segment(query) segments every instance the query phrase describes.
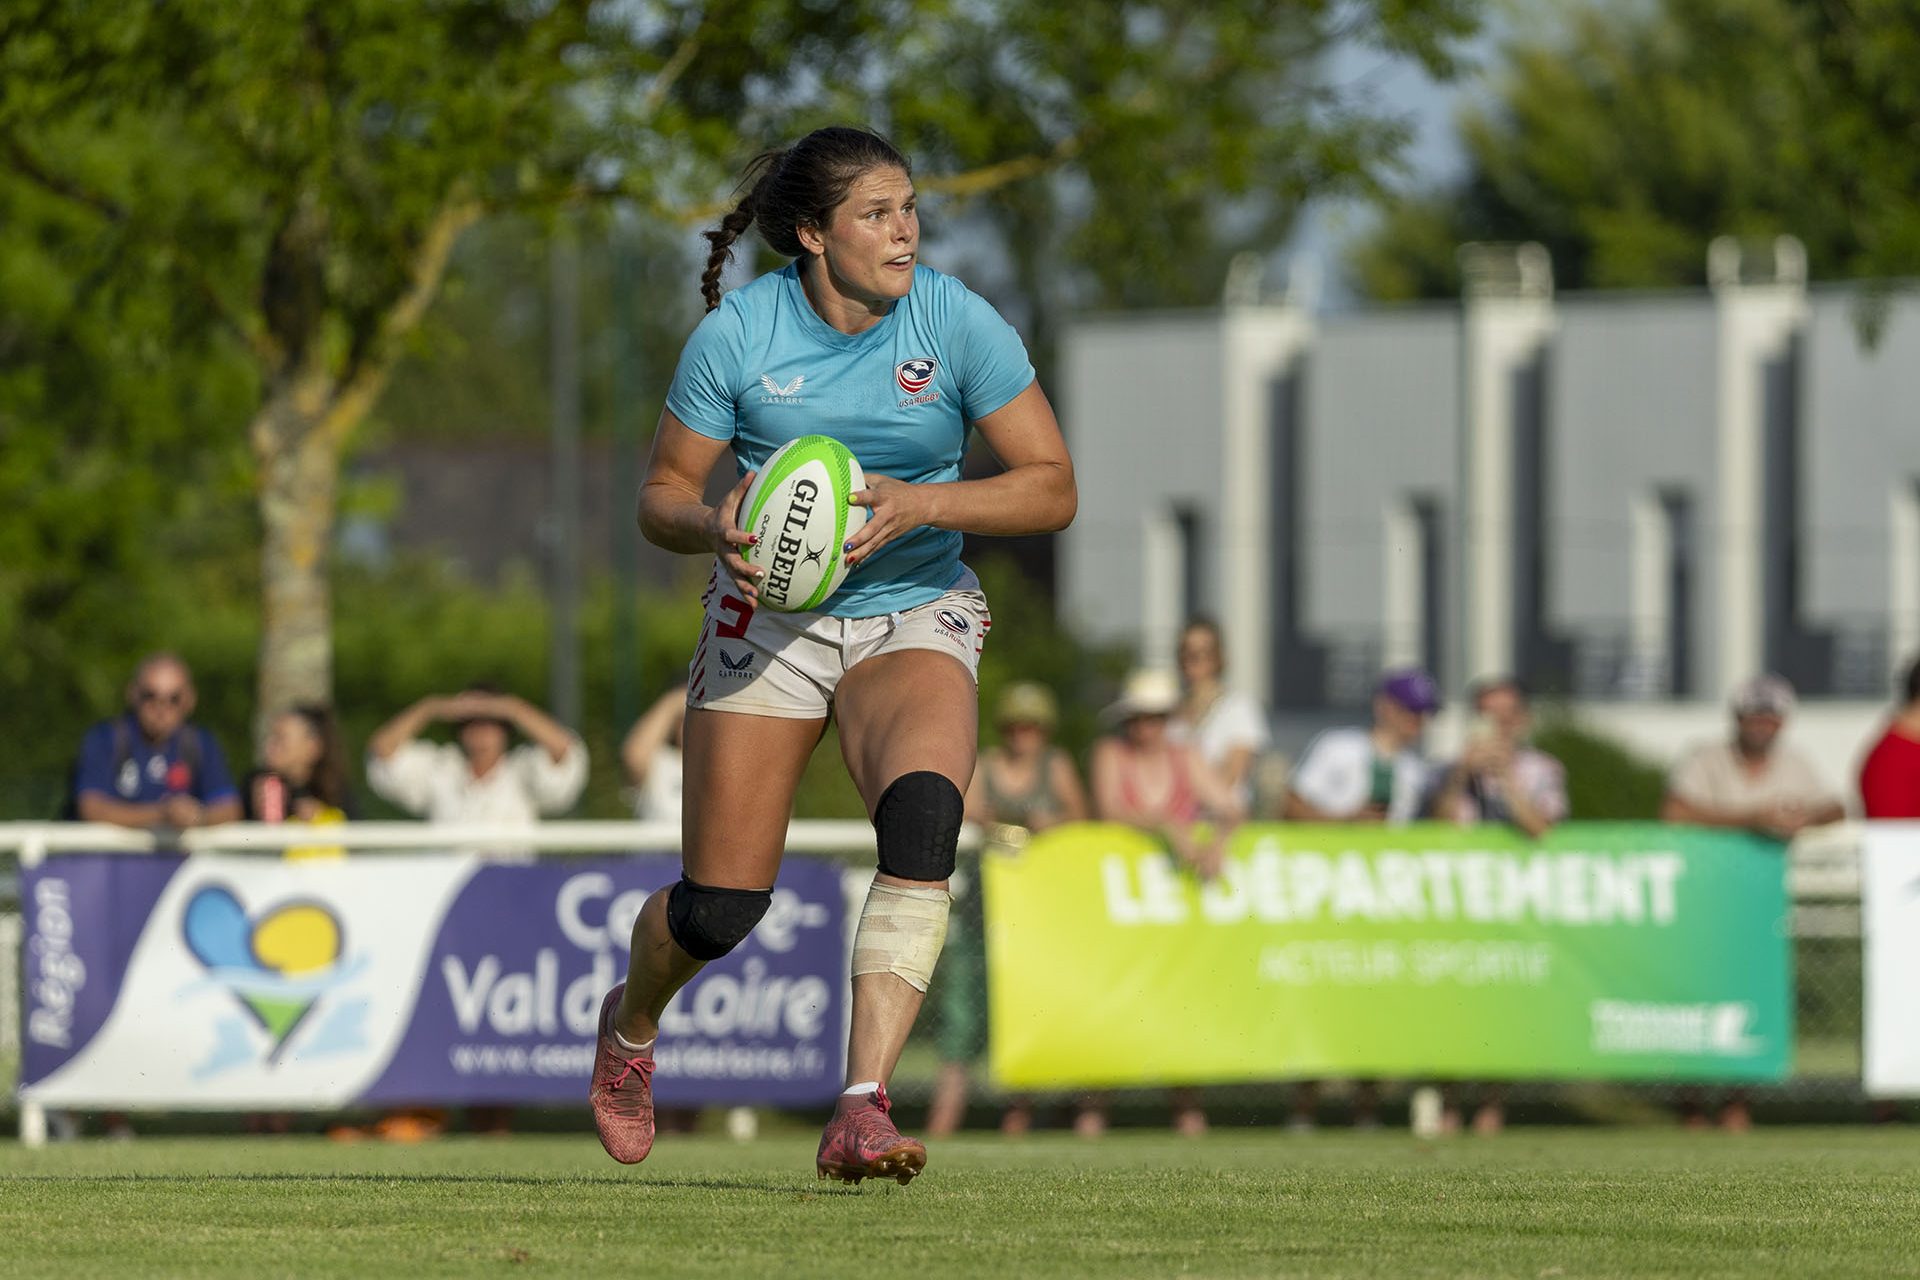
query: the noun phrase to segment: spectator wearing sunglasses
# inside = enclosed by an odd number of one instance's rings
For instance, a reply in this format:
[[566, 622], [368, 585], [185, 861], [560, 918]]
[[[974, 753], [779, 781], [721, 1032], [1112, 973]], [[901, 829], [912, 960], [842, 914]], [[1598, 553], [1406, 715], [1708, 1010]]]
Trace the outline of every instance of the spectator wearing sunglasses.
[[242, 804], [219, 744], [209, 731], [190, 720], [197, 699], [189, 667], [179, 656], [162, 651], [142, 659], [126, 689], [127, 710], [120, 716], [95, 724], [85, 735], [74, 770], [70, 813], [79, 820], [139, 828], [188, 828], [238, 820]]

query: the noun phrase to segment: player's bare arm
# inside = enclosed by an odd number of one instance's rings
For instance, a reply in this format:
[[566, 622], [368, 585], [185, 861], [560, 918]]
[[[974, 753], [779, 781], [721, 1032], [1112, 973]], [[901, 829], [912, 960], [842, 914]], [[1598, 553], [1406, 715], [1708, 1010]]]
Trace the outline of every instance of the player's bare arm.
[[754, 543], [753, 536], [736, 526], [740, 504], [754, 476], [749, 471], [716, 507], [704, 501], [706, 481], [722, 457], [730, 454], [729, 444], [692, 431], [669, 410], [662, 413], [639, 498], [638, 521], [644, 537], [663, 549], [684, 554], [715, 553], [746, 600], [757, 603], [756, 579], [765, 571], [747, 565], [738, 550]]

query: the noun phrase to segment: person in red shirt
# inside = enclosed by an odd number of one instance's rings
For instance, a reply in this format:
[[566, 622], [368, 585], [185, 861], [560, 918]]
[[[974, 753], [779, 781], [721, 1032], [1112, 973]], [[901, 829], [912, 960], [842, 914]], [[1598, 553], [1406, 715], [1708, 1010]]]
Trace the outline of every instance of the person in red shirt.
[[1904, 686], [1905, 702], [1867, 757], [1861, 770], [1860, 784], [1864, 815], [1869, 819], [1920, 819], [1920, 658], [1907, 671]]

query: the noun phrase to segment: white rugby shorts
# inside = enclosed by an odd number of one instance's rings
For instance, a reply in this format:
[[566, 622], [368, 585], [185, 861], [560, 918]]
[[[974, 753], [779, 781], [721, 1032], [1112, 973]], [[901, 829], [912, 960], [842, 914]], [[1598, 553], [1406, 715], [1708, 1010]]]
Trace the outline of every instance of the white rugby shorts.
[[962, 663], [977, 682], [979, 661], [992, 620], [986, 599], [970, 569], [938, 599], [909, 610], [865, 618], [840, 618], [817, 612], [784, 612], [754, 607], [734, 592], [731, 579], [717, 565], [703, 597], [706, 615], [689, 671], [687, 706], [786, 718], [828, 718], [839, 679], [862, 659], [884, 653], [920, 649], [950, 654]]

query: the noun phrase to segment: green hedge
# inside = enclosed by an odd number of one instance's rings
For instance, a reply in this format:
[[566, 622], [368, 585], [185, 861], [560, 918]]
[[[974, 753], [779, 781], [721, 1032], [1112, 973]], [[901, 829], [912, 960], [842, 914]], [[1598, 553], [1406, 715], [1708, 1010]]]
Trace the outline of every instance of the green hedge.
[[1664, 789], [1664, 771], [1658, 766], [1639, 757], [1615, 741], [1584, 726], [1565, 711], [1546, 713], [1535, 736], [1535, 745], [1559, 759], [1566, 768], [1571, 816], [1577, 820], [1657, 820]]
[[[550, 615], [545, 598], [530, 574], [514, 575], [496, 589], [476, 586], [435, 562], [416, 561], [379, 573], [354, 568], [338, 573], [335, 586], [336, 703], [355, 758], [372, 731], [397, 710], [420, 696], [483, 680], [544, 704], [549, 686]], [[147, 615], [143, 625], [127, 625], [111, 643], [75, 647], [66, 668], [12, 692], [11, 709], [35, 733], [15, 736], [16, 747], [0, 770], [0, 818], [51, 817], [61, 805], [67, 768], [86, 725], [118, 710], [120, 689], [137, 655], [152, 647], [177, 648], [194, 668], [201, 698], [197, 719], [215, 731], [238, 773], [250, 762], [258, 621], [248, 584], [211, 573], [184, 576], [170, 590], [129, 596]], [[1051, 601], [1006, 563], [990, 560], [976, 565], [993, 605], [994, 626], [982, 668], [983, 706], [1012, 678], [1040, 679], [1055, 688], [1063, 707], [1062, 741], [1082, 757], [1095, 732], [1094, 715], [1125, 664], [1121, 654], [1089, 650], [1054, 622]], [[589, 587], [580, 619], [584, 725], [594, 767], [578, 816], [612, 818], [626, 815], [617, 751], [627, 725], [614, 723], [614, 586], [604, 578]], [[639, 605], [637, 672], [641, 709], [683, 677], [699, 624], [699, 593], [706, 573], [692, 564], [681, 587], [644, 594]], [[864, 812], [829, 733], [804, 780], [795, 808], [801, 817], [858, 817]], [[358, 792], [369, 817], [390, 813], [361, 787]]]

